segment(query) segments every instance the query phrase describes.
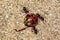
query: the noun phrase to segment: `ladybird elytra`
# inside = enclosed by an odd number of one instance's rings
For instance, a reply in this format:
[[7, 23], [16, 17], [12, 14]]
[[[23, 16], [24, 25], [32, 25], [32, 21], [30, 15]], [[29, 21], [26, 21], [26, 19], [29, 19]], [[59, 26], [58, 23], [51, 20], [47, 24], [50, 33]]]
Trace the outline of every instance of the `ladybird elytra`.
[[29, 13], [29, 15], [28, 13], [24, 19], [24, 24], [31, 27], [36, 26], [38, 22], [38, 18], [35, 14]]

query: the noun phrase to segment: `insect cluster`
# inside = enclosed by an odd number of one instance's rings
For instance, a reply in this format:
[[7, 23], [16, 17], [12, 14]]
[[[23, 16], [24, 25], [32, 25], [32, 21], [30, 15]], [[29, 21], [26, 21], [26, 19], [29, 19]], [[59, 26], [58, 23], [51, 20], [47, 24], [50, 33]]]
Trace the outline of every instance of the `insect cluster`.
[[29, 13], [29, 12], [26, 7], [23, 7], [24, 12], [27, 14], [24, 19], [24, 25], [27, 26], [27, 27], [20, 30], [16, 30], [16, 29], [14, 30], [18, 32], [24, 30], [29, 27], [32, 27], [34, 31], [35, 34], [37, 34], [37, 29], [35, 27], [38, 23], [38, 19], [42, 19], [40, 20], [44, 21], [44, 18], [38, 14]]

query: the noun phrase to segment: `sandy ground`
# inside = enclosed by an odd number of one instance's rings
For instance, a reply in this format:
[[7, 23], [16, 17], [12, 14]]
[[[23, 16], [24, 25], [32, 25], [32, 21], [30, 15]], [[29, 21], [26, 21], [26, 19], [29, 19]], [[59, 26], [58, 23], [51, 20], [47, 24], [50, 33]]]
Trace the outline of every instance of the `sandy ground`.
[[[0, 40], [60, 40], [60, 0], [0, 0]], [[18, 30], [23, 28], [26, 27], [23, 22], [24, 21], [24, 17], [27, 15], [23, 12], [22, 8], [25, 7], [26, 7], [30, 10], [28, 11], [35, 14], [38, 13], [45, 18], [44, 23], [42, 23], [44, 22], [39, 19], [39, 22], [37, 26], [36, 27], [38, 31], [38, 34], [37, 35], [35, 34], [34, 33], [32, 29], [33, 28], [27, 28], [26, 30], [19, 32], [17, 32], [13, 29], [17, 29]]]

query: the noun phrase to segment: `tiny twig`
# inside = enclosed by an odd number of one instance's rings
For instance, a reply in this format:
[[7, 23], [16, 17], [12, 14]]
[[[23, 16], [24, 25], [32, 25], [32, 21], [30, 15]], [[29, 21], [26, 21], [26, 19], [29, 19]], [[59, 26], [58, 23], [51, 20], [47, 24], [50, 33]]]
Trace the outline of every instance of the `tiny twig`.
[[25, 28], [24, 28], [20, 30], [14, 29], [16, 32], [22, 31], [26, 29], [27, 28], [29, 28], [27, 27]]

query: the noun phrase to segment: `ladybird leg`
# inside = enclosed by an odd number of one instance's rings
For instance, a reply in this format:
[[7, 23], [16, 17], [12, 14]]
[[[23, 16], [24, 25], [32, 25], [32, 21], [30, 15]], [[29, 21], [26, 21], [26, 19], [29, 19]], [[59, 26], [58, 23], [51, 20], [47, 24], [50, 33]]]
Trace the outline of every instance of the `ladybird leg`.
[[23, 7], [23, 9], [25, 13], [29, 13], [29, 12], [26, 7]]
[[44, 17], [43, 17], [37, 13], [36, 16], [40, 18], [38, 19], [42, 19], [40, 20], [44, 21]]
[[34, 27], [33, 26], [34, 33], [37, 34], [37, 29]]
[[25, 27], [27, 28], [24, 28], [20, 30], [14, 29], [16, 32], [19, 32], [24, 30], [29, 27]]

